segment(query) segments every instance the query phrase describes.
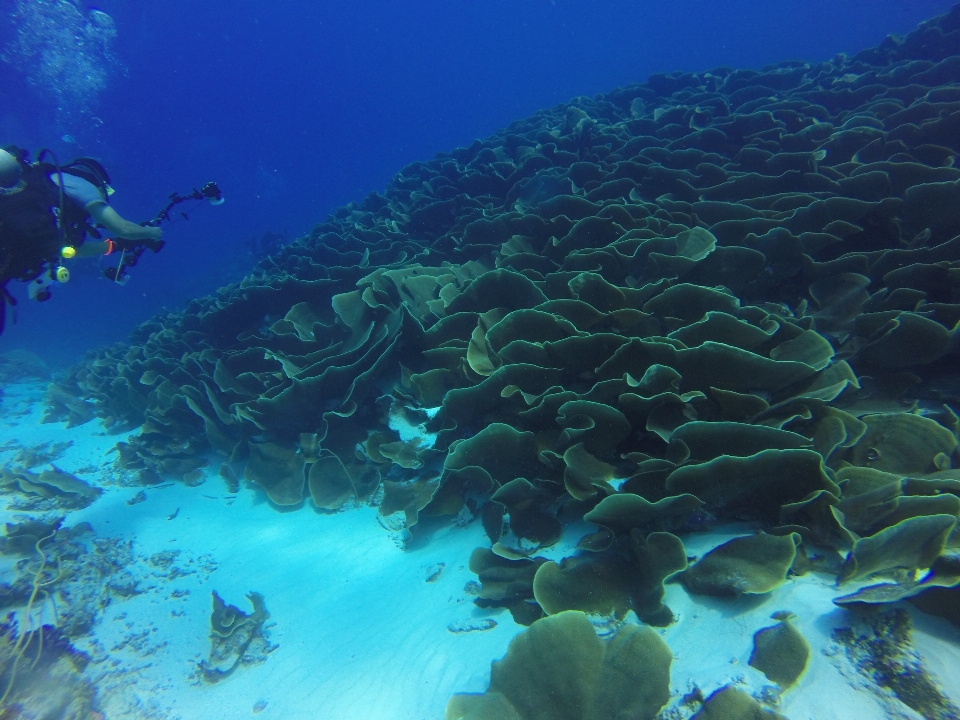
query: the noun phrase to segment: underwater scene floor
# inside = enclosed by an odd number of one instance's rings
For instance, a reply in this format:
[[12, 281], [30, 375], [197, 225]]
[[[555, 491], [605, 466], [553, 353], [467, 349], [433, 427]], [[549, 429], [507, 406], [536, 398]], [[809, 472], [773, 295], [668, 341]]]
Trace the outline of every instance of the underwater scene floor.
[[[487, 540], [481, 522], [440, 521], [412, 541], [386, 525], [371, 501], [330, 514], [304, 511], [278, 514], [262, 492], [231, 492], [223, 478], [211, 472], [190, 486], [168, 482], [146, 488], [116, 467], [115, 437], [94, 421], [68, 430], [63, 423], [41, 424], [45, 383], [6, 386], [0, 405], [0, 465], [40, 460], [62, 476], [46, 478], [61, 498], [71, 491], [96, 495], [90, 505], [71, 511], [43, 512], [44, 501], [21, 492], [5, 494], [2, 601], [8, 615], [0, 658], [4, 687], [23, 718], [144, 719], [322, 718], [396, 720], [442, 718], [449, 700], [456, 693], [483, 693], [490, 683], [491, 662], [505, 657], [512, 639], [525, 631], [507, 609], [477, 607], [478, 578], [470, 569], [471, 554]], [[656, 631], [670, 650], [669, 698], [656, 718], [688, 718], [701, 710], [703, 701], [722, 688], [734, 688], [756, 699], [758, 704], [704, 717], [814, 719], [956, 718], [960, 707], [960, 629], [903, 602], [879, 612], [854, 614], [832, 602], [870, 583], [849, 583], [839, 590], [833, 576], [812, 572], [792, 576], [769, 593], [720, 598], [688, 593], [679, 583], [666, 583], [664, 599], [676, 622]], [[782, 627], [784, 615], [809, 646], [800, 676], [785, 689], [751, 664], [760, 629]], [[696, 558], [753, 528], [736, 524], [683, 535], [686, 553]], [[18, 523], [61, 520], [53, 538], [41, 544], [46, 561], [16, 541]], [[595, 527], [582, 521], [565, 527], [561, 541], [537, 555], [556, 561], [571, 553]], [[588, 616], [601, 637], [615, 635], [621, 624], [614, 616]], [[24, 579], [36, 575], [43, 586], [26, 612]], [[783, 658], [765, 671], [774, 675], [795, 660], [779, 645]], [[32, 633], [33, 641], [16, 646], [16, 637]], [[11, 664], [21, 652], [13, 679]], [[576, 717], [552, 713], [536, 717]]]

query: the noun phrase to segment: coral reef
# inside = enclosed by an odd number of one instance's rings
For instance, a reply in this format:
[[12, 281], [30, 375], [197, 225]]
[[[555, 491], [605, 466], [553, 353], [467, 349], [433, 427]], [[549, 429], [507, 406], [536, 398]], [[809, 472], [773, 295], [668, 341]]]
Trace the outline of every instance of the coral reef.
[[82, 674], [90, 658], [74, 648], [58, 629], [47, 626], [43, 627], [43, 643], [33, 643], [29, 648], [17, 634], [12, 621], [0, 623], [0, 683], [6, 691], [0, 701], [0, 717], [27, 720], [38, 720], [57, 717], [67, 720], [87, 720], [94, 717], [96, 689]]
[[538, 621], [511, 642], [506, 657], [492, 664], [490, 690], [481, 695], [455, 695], [447, 705], [446, 720], [503, 720], [598, 720], [602, 718], [627, 717], [639, 720], [652, 720], [669, 699], [670, 666], [673, 658], [669, 648], [656, 632], [649, 628], [626, 624], [611, 639], [601, 640], [584, 613], [568, 611]]
[[864, 587], [854, 593], [833, 599], [834, 603], [842, 607], [855, 608], [871, 605], [880, 605], [907, 600], [928, 613], [942, 617], [960, 628], [960, 556], [940, 556], [932, 565], [929, 571], [918, 580], [909, 575], [894, 583], [883, 583]]
[[130, 542], [113, 538], [95, 537], [88, 523], [80, 523], [70, 528], [61, 527], [62, 519], [58, 518], [51, 521], [29, 520], [15, 524], [8, 523], [0, 540], [0, 555], [21, 558], [16, 561], [16, 572], [0, 583], [0, 609], [11, 608], [21, 610], [29, 617], [30, 609], [49, 597], [56, 608], [57, 628], [66, 638], [75, 639], [86, 635], [106, 606], [115, 600], [127, 598], [138, 593], [137, 581], [129, 570], [135, 561]]
[[0, 715], [25, 719], [59, 717], [86, 720], [94, 715], [97, 691], [83, 672], [92, 658], [75, 649], [71, 643], [86, 637], [106, 606], [115, 599], [128, 597], [136, 592], [136, 584], [128, 569], [134, 560], [129, 543], [93, 537], [89, 524], [81, 523], [71, 528], [61, 527], [63, 521], [58, 518], [51, 521], [32, 520], [6, 525], [4, 537], [0, 537], [0, 555], [20, 558], [0, 586], [0, 608], [11, 610], [0, 630]]
[[656, 626], [667, 626], [673, 621], [673, 612], [663, 603], [665, 579], [686, 568], [687, 560], [682, 541], [672, 533], [656, 532], [646, 535], [633, 528], [620, 547], [613, 546], [609, 551], [565, 558], [561, 563], [548, 562], [538, 569], [534, 581], [534, 596], [544, 611], [550, 614], [573, 609], [623, 618], [631, 608], [641, 620]]
[[[0, 494], [16, 496], [18, 508], [23, 509], [62, 510], [67, 511], [85, 507], [93, 503], [103, 492], [101, 488], [91, 485], [77, 476], [62, 470], [51, 464], [48, 468], [37, 474], [19, 466], [0, 467]], [[21, 451], [17, 457], [26, 455], [30, 456], [28, 461], [37, 460], [44, 462], [41, 458], [28, 451]]]
[[255, 592], [248, 593], [247, 597], [253, 608], [253, 613], [247, 614], [234, 605], [227, 605], [215, 590], [212, 594], [213, 608], [210, 621], [211, 627], [211, 648], [208, 659], [201, 662], [199, 666], [200, 675], [206, 682], [215, 683], [224, 679], [243, 663], [252, 663], [274, 649], [267, 643], [263, 625], [270, 616], [266, 609], [263, 596]]
[[[960, 484], [956, 373], [960, 344], [960, 12], [959, 6], [903, 37], [823, 63], [785, 62], [760, 69], [668, 74], [538, 112], [483, 140], [402, 169], [382, 192], [341, 208], [306, 236], [283, 246], [245, 279], [140, 326], [126, 343], [98, 350], [50, 388], [47, 419], [77, 424], [97, 415], [110, 430], [140, 428], [139, 436], [118, 445], [119, 463], [153, 485], [166, 476], [197, 483], [212, 450], [226, 457], [224, 479], [238, 487], [235, 465], [249, 485], [281, 509], [311, 504], [325, 512], [371, 498], [410, 535], [426, 517], [481, 518], [492, 545], [471, 563], [482, 579], [482, 602], [503, 604], [535, 628], [575, 610], [637, 616], [660, 626], [672, 621], [662, 584], [676, 574], [690, 591], [726, 595], [769, 592], [804, 567], [833, 568], [841, 582], [887, 577], [897, 588], [860, 591], [848, 608], [896, 595], [933, 608], [956, 596], [955, 581], [914, 581], [959, 546]], [[749, 522], [759, 532], [717, 547], [688, 569], [681, 535], [716, 522]], [[559, 540], [564, 523], [585, 519], [598, 528], [558, 564], [536, 556]], [[756, 716], [731, 688], [705, 702], [701, 717]], [[509, 711], [493, 693], [470, 706], [477, 717]], [[78, 486], [60, 481], [39, 485], [59, 491]]]
[[925, 718], [944, 720], [960, 716], [960, 709], [941, 692], [933, 678], [929, 675], [911, 643], [911, 624], [908, 613], [902, 609], [885, 609], [880, 612], [861, 616], [852, 627], [835, 630], [833, 637], [844, 649], [848, 657], [858, 670], [879, 687], [891, 692], [903, 703]]
[[777, 625], [761, 629], [754, 636], [754, 648], [748, 663], [762, 672], [772, 681], [784, 688], [794, 685], [806, 669], [810, 654], [809, 644], [796, 628], [790, 622], [792, 614], [788, 612], [777, 612], [771, 617], [779, 621]]
[[688, 592], [707, 595], [735, 597], [745, 594], [761, 594], [768, 593], [784, 582], [796, 558], [796, 550], [800, 540], [800, 535], [775, 536], [762, 534], [736, 538], [720, 545], [704, 555], [699, 561], [679, 577]]
[[783, 716], [762, 707], [753, 697], [731, 685], [726, 685], [715, 692], [708, 697], [699, 711], [693, 715], [691, 720], [786, 720]]

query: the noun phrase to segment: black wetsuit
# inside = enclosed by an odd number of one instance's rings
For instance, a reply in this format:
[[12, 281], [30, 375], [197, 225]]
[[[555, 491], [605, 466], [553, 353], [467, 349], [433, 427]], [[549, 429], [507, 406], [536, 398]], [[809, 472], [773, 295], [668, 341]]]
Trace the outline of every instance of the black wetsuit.
[[87, 212], [67, 197], [49, 175], [56, 176], [57, 168], [49, 163], [28, 164], [21, 162], [22, 174], [20, 182], [12, 188], [0, 188], [0, 306], [0, 334], [3, 330], [6, 305], [16, 303], [5, 287], [10, 280], [29, 282], [40, 276], [49, 264], [58, 262], [64, 245], [79, 247], [90, 228]]

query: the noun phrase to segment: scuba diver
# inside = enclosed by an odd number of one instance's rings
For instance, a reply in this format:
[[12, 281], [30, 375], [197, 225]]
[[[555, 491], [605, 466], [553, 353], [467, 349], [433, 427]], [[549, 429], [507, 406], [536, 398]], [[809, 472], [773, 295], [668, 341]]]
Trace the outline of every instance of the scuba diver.
[[[146, 248], [158, 253], [164, 245], [159, 222], [170, 219], [169, 211], [177, 204], [187, 200], [208, 201], [212, 204], [220, 204], [224, 198], [214, 182], [185, 196], [171, 194], [169, 203], [154, 220], [139, 224], [124, 219], [109, 205], [109, 197], [113, 192], [107, 172], [97, 160], [82, 157], [62, 166], [55, 162], [43, 162], [49, 151], [42, 151], [36, 163], [30, 163], [27, 151], [10, 146], [0, 150], [0, 334], [3, 330], [7, 304], [14, 306], [16, 301], [5, 288], [10, 279], [30, 283], [29, 296], [42, 302], [50, 298], [50, 285], [69, 280], [69, 272], [62, 263], [71, 258], [120, 254], [118, 267], [108, 267], [103, 273], [109, 280], [122, 284], [127, 280], [127, 268], [134, 266]], [[103, 239], [99, 229], [104, 229], [114, 237]]]

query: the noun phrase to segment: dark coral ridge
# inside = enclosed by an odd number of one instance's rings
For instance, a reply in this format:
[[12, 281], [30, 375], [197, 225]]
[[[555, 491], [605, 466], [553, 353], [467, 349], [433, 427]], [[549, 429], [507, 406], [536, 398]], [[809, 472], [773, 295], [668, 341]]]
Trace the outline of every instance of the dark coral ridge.
[[[538, 112], [473, 145], [404, 168], [384, 190], [340, 209], [310, 233], [263, 260], [250, 277], [137, 328], [128, 343], [99, 350], [51, 389], [49, 419], [81, 422], [95, 414], [114, 430], [143, 426], [138, 438], [119, 447], [121, 463], [150, 483], [167, 474], [195, 482], [211, 448], [239, 467], [280, 506], [312, 502], [328, 510], [385, 487], [385, 505], [409, 527], [429, 515], [481, 514], [497, 553], [508, 560], [557, 540], [566, 507], [585, 512], [614, 492], [642, 496], [643, 521], [624, 516], [586, 541], [585, 550], [630, 564], [650, 532], [683, 532], [683, 517], [651, 521], [648, 505], [690, 493], [692, 520], [746, 520], [799, 542], [798, 556], [847, 552], [861, 573], [928, 567], [956, 538], [958, 466], [956, 404], [960, 294], [960, 6], [902, 38], [888, 38], [876, 48], [816, 64], [787, 62], [759, 69], [670, 74]], [[404, 441], [386, 425], [388, 416], [423, 425], [435, 444]], [[882, 533], [917, 545], [892, 556], [869, 537]], [[941, 517], [928, 533], [918, 516]]]

